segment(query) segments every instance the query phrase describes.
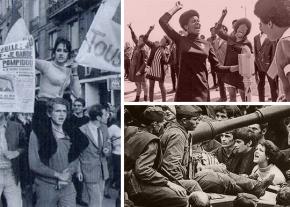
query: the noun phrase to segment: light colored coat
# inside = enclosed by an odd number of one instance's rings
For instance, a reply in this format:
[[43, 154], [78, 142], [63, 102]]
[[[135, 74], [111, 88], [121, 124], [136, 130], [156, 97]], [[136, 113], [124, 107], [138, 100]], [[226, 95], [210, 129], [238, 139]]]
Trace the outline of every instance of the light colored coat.
[[[80, 165], [84, 178], [84, 182], [89, 183], [97, 183], [101, 180], [105, 180], [109, 178], [109, 174], [107, 161], [102, 149], [98, 145], [95, 141], [94, 136], [90, 130], [88, 126], [89, 123], [86, 124], [80, 127], [80, 130], [87, 136], [89, 140], [89, 144], [87, 148], [81, 153], [80, 160]], [[106, 126], [101, 126], [100, 128], [101, 130], [104, 143], [103, 146], [104, 146], [108, 139], [108, 130]]]

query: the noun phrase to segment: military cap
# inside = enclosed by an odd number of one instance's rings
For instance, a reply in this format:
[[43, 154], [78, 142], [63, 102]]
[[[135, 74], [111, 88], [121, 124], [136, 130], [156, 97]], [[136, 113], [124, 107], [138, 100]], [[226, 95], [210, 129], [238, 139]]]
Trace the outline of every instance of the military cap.
[[154, 122], [152, 121], [162, 122], [164, 120], [164, 116], [165, 114], [161, 107], [159, 106], [148, 106], [143, 113], [143, 115], [146, 120], [146, 122]]
[[199, 19], [199, 13], [195, 10], [189, 10], [187, 11], [182, 14], [181, 15], [179, 19], [180, 26], [184, 29], [184, 25], [187, 25], [190, 18], [194, 16], [197, 16]]
[[172, 112], [170, 113], [173, 113], [175, 116], [176, 114], [176, 110], [174, 105], [163, 105], [161, 106], [163, 110], [164, 111], [168, 110]]
[[202, 112], [202, 109], [201, 108], [197, 106], [187, 105], [180, 105], [176, 106], [176, 115], [181, 118], [188, 118], [193, 117], [200, 116]]

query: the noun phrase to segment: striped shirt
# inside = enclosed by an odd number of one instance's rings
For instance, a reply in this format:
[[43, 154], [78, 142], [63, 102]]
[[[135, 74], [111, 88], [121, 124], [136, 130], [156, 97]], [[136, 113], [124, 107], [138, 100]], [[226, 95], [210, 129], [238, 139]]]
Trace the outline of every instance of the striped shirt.
[[164, 53], [164, 48], [160, 47], [158, 47], [154, 55], [154, 56], [151, 67], [147, 76], [147, 78], [157, 80], [162, 80], [164, 75], [163, 66], [162, 62]]

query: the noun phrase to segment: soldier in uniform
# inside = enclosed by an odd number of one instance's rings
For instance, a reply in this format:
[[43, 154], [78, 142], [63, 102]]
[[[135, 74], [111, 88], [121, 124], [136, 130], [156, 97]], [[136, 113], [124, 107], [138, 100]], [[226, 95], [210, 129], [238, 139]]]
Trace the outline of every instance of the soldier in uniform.
[[[188, 204], [188, 199], [186, 196], [186, 192], [184, 188], [172, 182], [166, 177], [159, 172], [159, 169], [161, 161], [161, 150], [159, 138], [153, 134], [158, 134], [160, 129], [162, 128], [161, 124], [164, 120], [164, 113], [161, 107], [153, 106], [148, 106], [143, 113], [142, 123], [144, 127], [141, 127], [136, 130], [130, 130], [133, 132], [126, 137], [125, 148], [125, 170], [127, 171], [125, 174], [125, 189], [127, 192], [130, 199], [137, 205], [144, 205], [152, 207], [162, 206], [175, 207], [186, 207]], [[130, 131], [129, 126], [125, 131]]]
[[163, 156], [161, 167], [161, 173], [167, 177], [171, 181], [179, 184], [185, 188], [188, 194], [189, 194], [195, 191], [202, 191], [198, 183], [194, 180], [189, 180], [187, 170], [189, 158], [189, 145], [188, 141], [189, 137], [188, 132], [190, 130], [194, 130], [198, 123], [198, 119], [202, 111], [200, 107], [196, 106], [184, 106], [176, 106], [176, 122], [172, 122], [166, 129], [164, 134], [160, 137]]

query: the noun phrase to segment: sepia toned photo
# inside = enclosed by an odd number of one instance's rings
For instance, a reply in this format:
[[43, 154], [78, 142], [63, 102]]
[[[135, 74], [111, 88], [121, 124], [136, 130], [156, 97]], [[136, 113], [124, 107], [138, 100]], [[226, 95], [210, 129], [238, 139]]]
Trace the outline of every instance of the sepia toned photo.
[[162, 206], [183, 207], [189, 206], [196, 207], [208, 207], [227, 206], [231, 207], [252, 206], [288, 206], [290, 193], [289, 182], [290, 175], [289, 150], [290, 142], [289, 129], [290, 105], [282, 105], [264, 106], [246, 105], [125, 105], [124, 126], [124, 173], [125, 207], [141, 206], [164, 207]]
[[284, 47], [287, 43], [289, 35], [289, 2], [285, 0], [240, 0], [236, 1], [224, 0], [217, 1], [209, 0], [184, 0], [180, 1], [162, 0], [156, 1], [150, 0], [144, 1], [124, 0], [124, 7], [124, 42], [124, 54], [125, 86], [124, 97], [126, 102], [234, 102], [263, 102], [290, 101], [287, 97], [289, 81], [287, 76], [288, 72], [288, 52]]

